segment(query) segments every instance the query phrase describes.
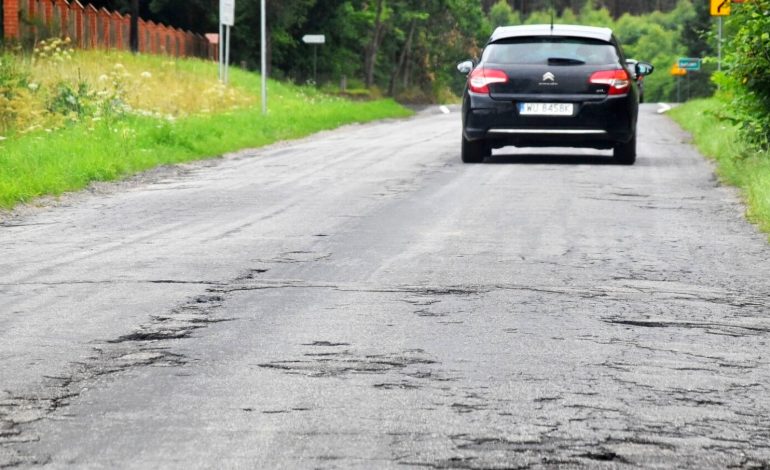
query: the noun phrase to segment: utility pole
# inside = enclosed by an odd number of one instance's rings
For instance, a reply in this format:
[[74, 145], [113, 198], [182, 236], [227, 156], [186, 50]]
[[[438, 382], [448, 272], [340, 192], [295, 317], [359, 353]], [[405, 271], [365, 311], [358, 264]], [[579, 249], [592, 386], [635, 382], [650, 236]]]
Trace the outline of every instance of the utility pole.
[[681, 103], [681, 76], [677, 76], [677, 103]]
[[137, 53], [139, 50], [139, 34], [138, 29], [139, 7], [139, 0], [131, 0], [130, 21], [130, 49], [133, 53]]
[[260, 25], [261, 29], [260, 36], [260, 47], [261, 69], [261, 90], [262, 112], [263, 115], [267, 113], [267, 60], [266, 56], [267, 52], [266, 41], [266, 11], [265, 0], [260, 0]]

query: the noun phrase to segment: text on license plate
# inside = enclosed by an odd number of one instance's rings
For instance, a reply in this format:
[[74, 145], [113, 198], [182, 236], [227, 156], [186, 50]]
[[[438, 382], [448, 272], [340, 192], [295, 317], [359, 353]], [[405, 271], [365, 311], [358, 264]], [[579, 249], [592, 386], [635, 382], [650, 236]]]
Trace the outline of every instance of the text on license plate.
[[518, 103], [519, 114], [524, 115], [560, 116], [573, 116], [573, 103]]

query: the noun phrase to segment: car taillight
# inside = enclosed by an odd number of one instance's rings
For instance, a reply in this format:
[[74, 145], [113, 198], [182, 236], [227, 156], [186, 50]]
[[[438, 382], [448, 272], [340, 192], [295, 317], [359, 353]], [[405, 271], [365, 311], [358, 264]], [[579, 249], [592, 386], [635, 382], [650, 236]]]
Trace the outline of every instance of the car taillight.
[[505, 72], [498, 70], [479, 67], [479, 68], [473, 70], [469, 77], [469, 90], [476, 93], [490, 93], [489, 85], [496, 83], [504, 83], [508, 82], [508, 77]]
[[627, 72], [622, 69], [599, 71], [592, 74], [589, 80], [590, 84], [609, 85], [608, 95], [622, 95], [628, 93], [630, 85], [630, 80]]

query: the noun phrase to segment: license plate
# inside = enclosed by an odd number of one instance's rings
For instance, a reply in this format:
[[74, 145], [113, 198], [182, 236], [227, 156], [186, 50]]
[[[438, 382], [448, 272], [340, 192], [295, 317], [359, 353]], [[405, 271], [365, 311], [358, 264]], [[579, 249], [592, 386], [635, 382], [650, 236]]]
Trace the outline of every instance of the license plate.
[[519, 115], [552, 116], [573, 116], [574, 107], [573, 103], [518, 103]]

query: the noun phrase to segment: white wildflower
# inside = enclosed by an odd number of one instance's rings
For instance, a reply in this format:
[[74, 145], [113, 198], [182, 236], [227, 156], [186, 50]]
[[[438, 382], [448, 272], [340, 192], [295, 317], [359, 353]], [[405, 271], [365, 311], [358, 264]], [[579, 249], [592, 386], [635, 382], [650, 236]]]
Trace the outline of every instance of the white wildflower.
[[150, 72], [146, 71], [144, 72], [142, 72], [141, 75], [142, 78], [148, 79], [152, 77], [152, 74]]

